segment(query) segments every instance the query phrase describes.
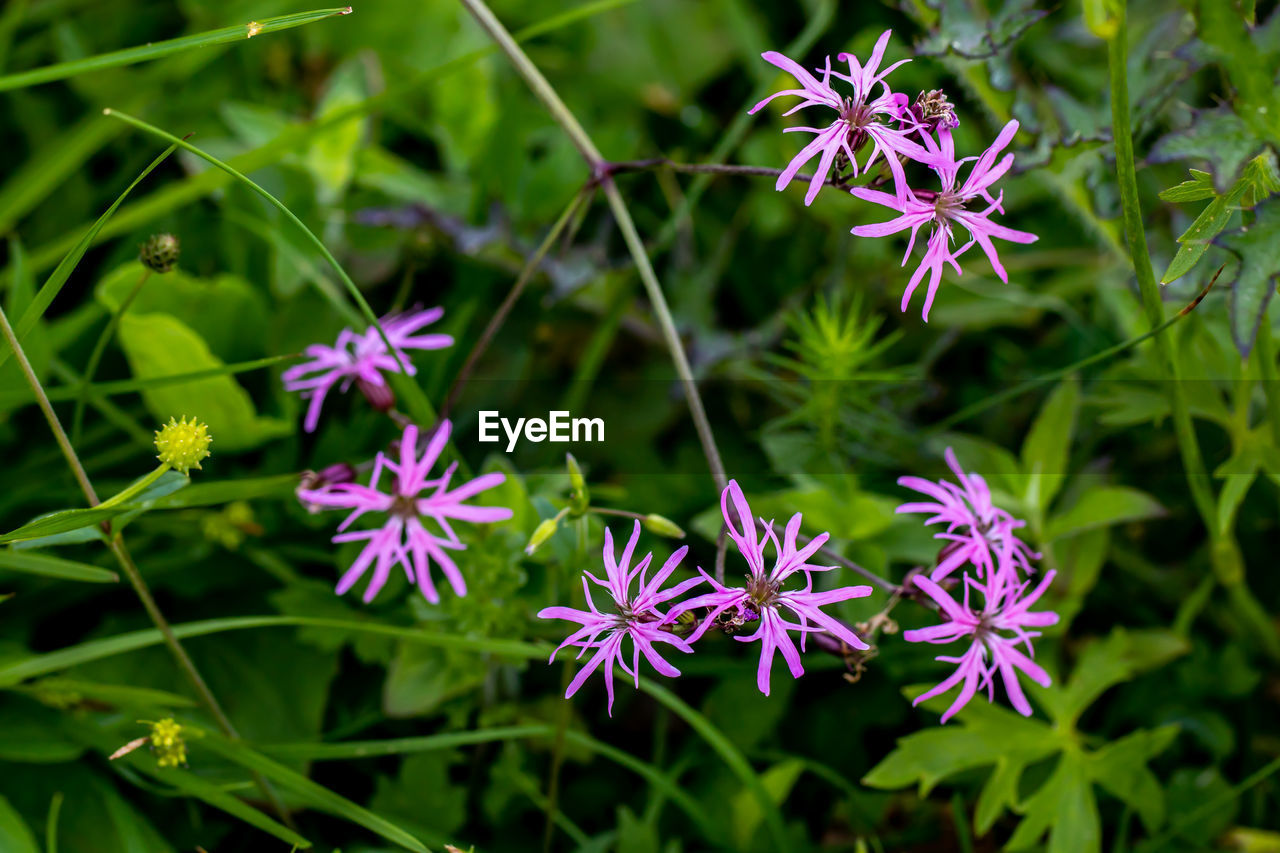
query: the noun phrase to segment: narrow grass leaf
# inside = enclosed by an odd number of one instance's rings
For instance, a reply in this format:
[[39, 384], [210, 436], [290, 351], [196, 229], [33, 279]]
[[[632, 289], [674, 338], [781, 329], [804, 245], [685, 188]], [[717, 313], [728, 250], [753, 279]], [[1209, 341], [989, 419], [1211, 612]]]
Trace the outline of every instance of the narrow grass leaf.
[[22, 551], [0, 550], [0, 569], [22, 572], [57, 579], [101, 583], [119, 582], [118, 576], [113, 572], [96, 566], [55, 557]]

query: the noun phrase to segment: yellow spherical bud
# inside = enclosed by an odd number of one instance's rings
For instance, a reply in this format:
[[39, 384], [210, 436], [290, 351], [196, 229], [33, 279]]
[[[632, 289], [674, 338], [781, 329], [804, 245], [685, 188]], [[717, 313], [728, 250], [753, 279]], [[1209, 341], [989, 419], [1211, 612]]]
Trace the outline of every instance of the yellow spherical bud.
[[182, 735], [183, 727], [170, 717], [151, 724], [152, 730], [150, 736], [151, 746], [157, 757], [157, 763], [159, 767], [175, 767], [186, 764], [187, 758], [185, 741]]
[[158, 459], [183, 474], [187, 474], [191, 468], [201, 469], [200, 461], [210, 455], [211, 438], [206, 424], [193, 420], [189, 424], [184, 416], [180, 422], [171, 417], [170, 421], [155, 433], [155, 445], [158, 452]]

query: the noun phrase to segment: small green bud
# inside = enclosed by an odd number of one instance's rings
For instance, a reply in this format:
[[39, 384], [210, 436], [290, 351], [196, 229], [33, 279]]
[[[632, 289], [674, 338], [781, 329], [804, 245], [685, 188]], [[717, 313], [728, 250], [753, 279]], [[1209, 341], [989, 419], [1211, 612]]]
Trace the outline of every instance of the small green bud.
[[176, 264], [180, 253], [180, 247], [179, 240], [170, 233], [154, 235], [141, 246], [139, 259], [143, 265], [155, 272], [163, 274], [172, 270]]
[[555, 516], [555, 517], [543, 520], [535, 529], [525, 549], [526, 555], [531, 555], [537, 548], [543, 544], [555, 534], [559, 527], [560, 515]]
[[571, 485], [570, 508], [573, 515], [577, 517], [586, 512], [589, 506], [589, 491], [585, 479], [579, 466], [573, 455], [566, 453], [566, 464]]
[[645, 528], [651, 532], [661, 536], [678, 539], [685, 539], [685, 531], [672, 521], [663, 516], [656, 514], [648, 514], [643, 518], [642, 523]]

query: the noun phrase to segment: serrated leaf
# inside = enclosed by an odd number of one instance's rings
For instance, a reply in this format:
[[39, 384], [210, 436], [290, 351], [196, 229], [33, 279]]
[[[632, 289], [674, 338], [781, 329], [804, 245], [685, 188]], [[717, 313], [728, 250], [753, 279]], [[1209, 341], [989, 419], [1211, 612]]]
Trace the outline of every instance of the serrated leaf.
[[1251, 350], [1267, 307], [1276, 290], [1276, 280], [1280, 272], [1280, 200], [1272, 199], [1264, 202], [1254, 209], [1254, 221], [1250, 225], [1220, 235], [1215, 242], [1237, 256], [1240, 261], [1237, 273], [1231, 283], [1230, 316], [1232, 336], [1243, 357], [1247, 357]]
[[1163, 515], [1165, 511], [1157, 500], [1144, 492], [1126, 486], [1096, 486], [1085, 491], [1073, 505], [1065, 511], [1050, 518], [1046, 525], [1044, 537], [1046, 542], [1102, 527]]
[[1244, 163], [1259, 152], [1262, 145], [1247, 124], [1228, 107], [1197, 112], [1190, 126], [1166, 135], [1156, 142], [1147, 159], [1155, 164], [1184, 159], [1197, 159], [1212, 164], [1211, 172], [1218, 192], [1223, 193], [1237, 181]]

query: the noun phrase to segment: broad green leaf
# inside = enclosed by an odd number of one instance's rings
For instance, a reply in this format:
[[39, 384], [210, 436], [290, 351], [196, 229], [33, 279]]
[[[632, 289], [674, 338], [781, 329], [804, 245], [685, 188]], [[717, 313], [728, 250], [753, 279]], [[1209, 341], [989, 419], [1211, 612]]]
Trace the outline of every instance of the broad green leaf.
[[1124, 486], [1097, 486], [1086, 490], [1071, 507], [1049, 519], [1046, 525], [1045, 536], [1046, 541], [1051, 541], [1101, 527], [1163, 515], [1165, 510], [1154, 498], [1144, 492]]
[[1215, 242], [1239, 257], [1238, 271], [1231, 284], [1230, 313], [1232, 336], [1242, 356], [1248, 357], [1269, 303], [1276, 290], [1277, 278], [1280, 274], [1280, 200], [1272, 199], [1262, 202], [1254, 211], [1254, 221], [1249, 225], [1220, 235]]
[[70, 737], [64, 727], [64, 716], [45, 706], [20, 695], [7, 694], [0, 698], [0, 761], [36, 764], [57, 764], [76, 761], [83, 753], [85, 748]]
[[1158, 668], [1189, 651], [1190, 646], [1186, 638], [1162, 629], [1130, 631], [1117, 627], [1104, 639], [1091, 641], [1077, 659], [1070, 681], [1063, 687], [1044, 691], [1039, 694], [1043, 704], [1053, 718], [1063, 725], [1072, 725], [1099, 696], [1116, 684], [1129, 680], [1146, 671]]
[[[226, 362], [238, 362], [261, 356], [268, 329], [268, 304], [262, 293], [239, 275], [223, 274], [202, 278], [187, 273], [179, 268], [160, 276], [151, 276], [136, 294], [126, 315], [166, 314], [176, 318], [202, 339], [218, 358]], [[116, 313], [148, 271], [137, 261], [118, 266], [102, 278], [95, 290], [95, 299], [110, 312]]]
[[[178, 385], [144, 390], [141, 395], [157, 422], [164, 423], [171, 417], [192, 416], [207, 424], [214, 441], [214, 450], [245, 450], [291, 432], [291, 425], [280, 419], [259, 416], [248, 393], [231, 376], [219, 376]], [[222, 361], [212, 354], [204, 340], [184, 323], [169, 314], [138, 314], [131, 311], [122, 317], [119, 326], [120, 339], [134, 376], [143, 379], [224, 366]]]
[[1038, 497], [1038, 505], [1042, 508], [1048, 507], [1065, 482], [1068, 472], [1068, 459], [1080, 403], [1079, 382], [1074, 378], [1070, 378], [1058, 384], [1046, 400], [1031, 427], [1022, 447], [1021, 456], [1022, 466], [1029, 478], [1026, 490], [1026, 502], [1031, 505], [1033, 494]]
[[1108, 744], [1089, 756], [1089, 774], [1098, 785], [1136, 811], [1150, 833], [1158, 829], [1164, 824], [1165, 812], [1164, 795], [1160, 783], [1147, 767], [1147, 763], [1170, 745], [1179, 732], [1179, 726], [1168, 725], [1154, 730], [1140, 730]]
[[1053, 773], [1045, 784], [1015, 808], [1025, 816], [1006, 845], [1009, 851], [1027, 850], [1033, 847], [1047, 831], [1049, 835], [1047, 853], [1094, 853], [1101, 849], [1101, 824], [1084, 754], [1072, 749], [1063, 752]]
[[[304, 162], [316, 180], [321, 204], [331, 205], [341, 200], [354, 175], [357, 156], [367, 127], [367, 118], [350, 118], [328, 129], [314, 138], [304, 157]], [[365, 79], [367, 63], [358, 55], [341, 64], [329, 77], [317, 109], [317, 118], [321, 119], [344, 112], [368, 99], [368, 87]]]
[[45, 555], [4, 549], [0, 549], [0, 569], [29, 573], [57, 579], [102, 583], [118, 582], [119, 578], [114, 572], [95, 566]]
[[259, 753], [239, 741], [232, 741], [207, 731], [206, 736], [200, 742], [200, 746], [214, 752], [252, 772], [258, 773], [313, 807], [357, 824], [390, 841], [416, 853], [429, 853], [422, 843], [399, 827], [376, 814], [327, 789], [323, 786]]
[[0, 849], [8, 853], [40, 853], [40, 849], [36, 843], [35, 837], [19, 815], [4, 797], [0, 795]]

